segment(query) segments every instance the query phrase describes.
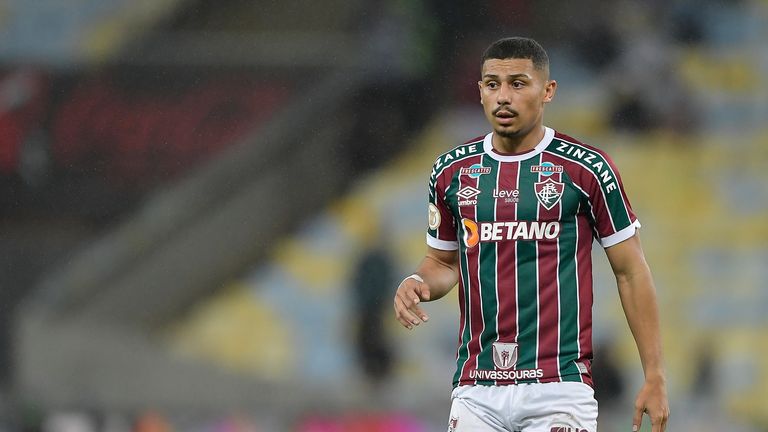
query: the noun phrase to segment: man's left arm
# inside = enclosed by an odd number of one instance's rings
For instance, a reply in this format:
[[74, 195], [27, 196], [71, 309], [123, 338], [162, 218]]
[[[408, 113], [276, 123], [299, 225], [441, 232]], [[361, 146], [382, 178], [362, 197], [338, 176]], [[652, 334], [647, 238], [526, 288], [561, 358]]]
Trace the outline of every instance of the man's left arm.
[[616, 277], [619, 294], [626, 318], [638, 349], [645, 377], [645, 382], [635, 401], [635, 412], [633, 420], [633, 430], [638, 431], [641, 425], [643, 413], [647, 413], [651, 421], [653, 432], [664, 432], [669, 414], [669, 408], [666, 387], [666, 379], [663, 365], [658, 306], [655, 289], [650, 269], [645, 259], [638, 233], [628, 239], [605, 249], [609, 261]]

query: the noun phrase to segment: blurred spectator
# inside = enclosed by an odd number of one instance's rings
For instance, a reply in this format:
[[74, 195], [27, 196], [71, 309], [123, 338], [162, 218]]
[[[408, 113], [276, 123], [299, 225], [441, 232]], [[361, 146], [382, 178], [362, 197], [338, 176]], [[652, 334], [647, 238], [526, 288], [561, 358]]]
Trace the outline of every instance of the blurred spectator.
[[47, 146], [41, 138], [41, 130], [44, 126], [44, 119], [48, 103], [48, 93], [47, 78], [41, 73], [25, 69], [19, 69], [0, 76], [0, 175], [11, 175], [21, 172], [23, 178], [29, 183], [37, 184], [48, 167]]
[[641, 25], [629, 32], [624, 38], [622, 54], [608, 70], [605, 81], [609, 89], [609, 117], [611, 126], [620, 131], [633, 132], [647, 132], [651, 129], [663, 129], [673, 132], [684, 133], [689, 132], [695, 128], [697, 116], [694, 98], [687, 87], [675, 65], [675, 55], [665, 34], [646, 34], [647, 28]]
[[671, 33], [677, 43], [688, 45], [696, 45], [704, 41], [705, 37], [705, 24], [702, 16], [699, 12], [700, 4], [695, 4], [692, 2], [684, 2], [675, 9], [671, 16], [672, 22], [671, 28], [673, 29]]
[[636, 92], [616, 92], [610, 110], [610, 117], [609, 122], [612, 129], [625, 132], [642, 132], [657, 126], [657, 124], [646, 102], [641, 95]]
[[[614, 63], [620, 55], [622, 48], [620, 33], [609, 9], [609, 14], [582, 13], [579, 18], [569, 23], [574, 28], [569, 37], [574, 43], [575, 53], [585, 65], [596, 71], [602, 70]], [[600, 2], [593, 2], [588, 6], [582, 6], [583, 11], [606, 7]]]
[[595, 397], [600, 405], [610, 411], [618, 404], [623, 401], [625, 390], [625, 384], [621, 372], [620, 364], [617, 360], [614, 353], [615, 349], [614, 344], [610, 341], [605, 341], [596, 344], [595, 353], [595, 359], [592, 370], [593, 371], [595, 387]]
[[691, 388], [691, 395], [692, 399], [705, 399], [713, 395], [715, 390], [715, 360], [711, 348], [703, 344], [699, 349], [695, 361], [694, 368], [694, 376]]
[[385, 317], [389, 318], [391, 291], [396, 282], [394, 275], [394, 262], [388, 249], [377, 241], [363, 252], [355, 267], [352, 281], [355, 321], [354, 337], [356, 353], [365, 375], [372, 383], [377, 384], [384, 380], [390, 375], [393, 361], [392, 344], [386, 331]]

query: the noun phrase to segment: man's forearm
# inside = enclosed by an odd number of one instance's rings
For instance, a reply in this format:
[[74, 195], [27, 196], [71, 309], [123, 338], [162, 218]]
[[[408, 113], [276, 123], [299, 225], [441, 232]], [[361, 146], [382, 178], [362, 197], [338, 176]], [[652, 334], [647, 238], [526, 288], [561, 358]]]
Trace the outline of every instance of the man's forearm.
[[458, 282], [458, 269], [456, 264], [447, 263], [438, 257], [434, 257], [427, 254], [419, 265], [416, 272], [420, 276], [424, 279], [424, 282], [428, 284], [430, 288], [430, 296], [429, 301], [436, 300], [446, 295]]
[[618, 288], [623, 308], [631, 331], [636, 342], [646, 379], [664, 379], [662, 352], [659, 324], [659, 314], [655, 290], [650, 271], [646, 267], [632, 274], [617, 275]]

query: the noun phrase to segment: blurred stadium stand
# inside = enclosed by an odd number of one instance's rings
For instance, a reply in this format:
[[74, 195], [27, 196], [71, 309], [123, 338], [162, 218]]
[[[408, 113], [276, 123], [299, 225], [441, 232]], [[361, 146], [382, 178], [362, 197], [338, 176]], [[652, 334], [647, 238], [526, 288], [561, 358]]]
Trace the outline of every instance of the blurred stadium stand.
[[[153, 24], [97, 58], [71, 56], [72, 45], [58, 52], [66, 62], [41, 52], [46, 61], [35, 62], [21, 44], [40, 42], [33, 37], [19, 38], [4, 51], [7, 94], [23, 93], [7, 107], [8, 121], [16, 127], [3, 134], [3, 232], [4, 265], [3, 284], [14, 287], [7, 303], [10, 309], [33, 286], [37, 287], [2, 330], [14, 330], [12, 390], [20, 400], [44, 407], [80, 407], [128, 409], [147, 407], [220, 409], [257, 405], [267, 394], [262, 384], [191, 361], [186, 366], [153, 339], [153, 331], [265, 255], [273, 241], [349, 185], [358, 173], [382, 163], [406, 143], [403, 139], [430, 113], [416, 112], [408, 100], [421, 94], [417, 73], [401, 53], [411, 40], [402, 33], [410, 24], [387, 19], [387, 9], [365, 8], [354, 2], [335, 2], [326, 14], [295, 14], [310, 2], [298, 2], [290, 7], [272, 2], [220, 1], [216, 6], [202, 2], [174, 2], [175, 8], [154, 8]], [[83, 20], [88, 15], [102, 25], [129, 4], [72, 3], [72, 28], [85, 35]], [[37, 11], [30, 5], [11, 3], [3, 10], [13, 32], [56, 10]], [[102, 31], [122, 34], [127, 29], [115, 21]], [[376, 111], [377, 122], [354, 112]], [[84, 37], [100, 43], [103, 33]], [[25, 171], [27, 159], [38, 164]]]
[[43, 0], [32, 2], [21, 0], [5, 0], [0, 7], [0, 59], [7, 63], [27, 63], [57, 67], [76, 67], [98, 61], [118, 50], [123, 44], [152, 27], [175, 9], [183, 1], [179, 0], [71, 0], [67, 1]]
[[[461, 2], [329, 1], [320, 9], [311, 1], [85, 1], [43, 4], [14, 0], [0, 6], [0, 233], [2, 304], [14, 312], [2, 316], [4, 363], [5, 423], [19, 427], [31, 421], [47, 430], [378, 430], [440, 431], [447, 414], [457, 324], [455, 296], [429, 306], [431, 322], [414, 332], [403, 331], [391, 320], [384, 331], [394, 339], [396, 365], [385, 384], [368, 382], [353, 353], [351, 279], [357, 259], [376, 242], [383, 242], [394, 256], [398, 274], [407, 274], [423, 253], [424, 200], [428, 171], [437, 154], [487, 129], [476, 101], [477, 58], [489, 41], [511, 33], [534, 35], [548, 48], [559, 87], [557, 102], [548, 107], [547, 124], [606, 149], [619, 164], [631, 199], [644, 224], [643, 242], [659, 288], [673, 412], [669, 430], [768, 431], [767, 286], [768, 202], [768, 102], [765, 1], [680, 1], [664, 6], [628, 0], [616, 4], [498, 1], [469, 6]], [[596, 277], [595, 344], [615, 357], [626, 394], [601, 412], [601, 430], [621, 430], [627, 423], [641, 371], [606, 261], [600, 257]], [[38, 411], [43, 418], [18, 419], [23, 410]], [[600, 6], [607, 13], [601, 18], [589, 12]]]

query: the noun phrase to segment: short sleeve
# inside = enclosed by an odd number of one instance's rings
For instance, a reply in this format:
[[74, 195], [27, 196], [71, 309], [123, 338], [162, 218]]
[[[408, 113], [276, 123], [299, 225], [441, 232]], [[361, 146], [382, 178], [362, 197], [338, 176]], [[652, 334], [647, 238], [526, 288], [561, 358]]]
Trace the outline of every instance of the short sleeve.
[[426, 237], [427, 244], [431, 247], [442, 250], [458, 250], [457, 234], [455, 220], [445, 200], [445, 192], [444, 177], [442, 173], [433, 168], [429, 183], [428, 216], [428, 225]]
[[630, 238], [635, 235], [637, 229], [641, 227], [639, 220], [633, 211], [624, 189], [619, 171], [609, 156], [600, 151], [596, 156], [596, 161], [591, 165], [594, 176], [589, 192], [589, 198], [594, 219], [595, 229], [599, 241], [604, 248], [612, 246]]

